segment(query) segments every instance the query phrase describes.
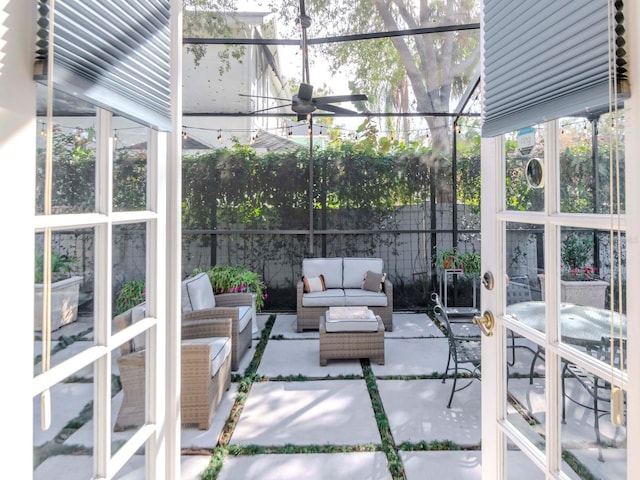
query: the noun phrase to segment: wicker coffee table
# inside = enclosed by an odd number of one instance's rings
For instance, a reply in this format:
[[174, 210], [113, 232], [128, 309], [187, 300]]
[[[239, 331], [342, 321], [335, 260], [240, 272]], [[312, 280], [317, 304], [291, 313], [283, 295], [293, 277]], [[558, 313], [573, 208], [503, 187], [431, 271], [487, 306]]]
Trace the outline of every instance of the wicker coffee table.
[[[345, 331], [327, 332], [326, 327], [326, 316], [320, 316], [319, 335], [319, 350], [320, 366], [326, 366], [329, 359], [353, 359], [368, 358], [376, 362], [381, 365], [385, 364], [384, 337], [385, 328], [382, 319], [376, 315], [377, 323], [377, 331]], [[328, 310], [326, 315], [329, 315]]]

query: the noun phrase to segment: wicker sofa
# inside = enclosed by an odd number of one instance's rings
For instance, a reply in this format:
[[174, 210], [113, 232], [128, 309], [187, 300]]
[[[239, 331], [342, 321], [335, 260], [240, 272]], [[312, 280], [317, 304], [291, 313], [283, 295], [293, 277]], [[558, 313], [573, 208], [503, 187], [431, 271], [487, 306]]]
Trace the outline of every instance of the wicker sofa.
[[[198, 312], [194, 312], [189, 319], [182, 321], [181, 368], [181, 417], [183, 426], [195, 426], [202, 430], [208, 429], [213, 415], [225, 391], [229, 389], [231, 378], [231, 345], [232, 323], [231, 319], [211, 319], [204, 315], [200, 319]], [[123, 393], [123, 399], [114, 428], [115, 432], [142, 425], [145, 420], [145, 364], [146, 360], [145, 343], [146, 335], [142, 334], [121, 345], [118, 365]], [[145, 305], [141, 304], [115, 317], [116, 330], [121, 331], [146, 316]]]
[[[302, 277], [297, 283], [297, 329], [299, 333], [305, 330], [319, 330], [319, 318], [324, 315], [327, 309], [332, 306], [368, 306], [375, 314], [380, 316], [387, 331], [393, 331], [393, 287], [390, 281], [385, 276], [380, 285], [380, 290], [364, 288], [367, 274], [383, 274], [383, 262], [382, 258], [333, 257], [329, 258], [304, 258], [302, 264]], [[318, 278], [322, 278], [323, 289], [305, 292], [305, 284], [317, 284]]]

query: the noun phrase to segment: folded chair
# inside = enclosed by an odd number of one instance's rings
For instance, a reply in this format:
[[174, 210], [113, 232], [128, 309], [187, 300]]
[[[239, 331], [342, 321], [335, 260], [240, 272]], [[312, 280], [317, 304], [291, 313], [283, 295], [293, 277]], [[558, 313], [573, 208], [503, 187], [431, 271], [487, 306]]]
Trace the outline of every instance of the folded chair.
[[[443, 383], [445, 383], [449, 371], [453, 370], [453, 384], [447, 407], [450, 408], [455, 392], [459, 391], [469, 386], [472, 382], [474, 378], [480, 379], [481, 352], [481, 343], [480, 336], [456, 336], [452, 329], [445, 309], [442, 304], [438, 294], [432, 293], [432, 300], [435, 304], [433, 312], [434, 316], [433, 320], [436, 325], [447, 337], [449, 348], [449, 352], [446, 369], [443, 376]], [[470, 378], [463, 386], [457, 387], [459, 371], [466, 372]], [[457, 326], [461, 323], [457, 321]]]

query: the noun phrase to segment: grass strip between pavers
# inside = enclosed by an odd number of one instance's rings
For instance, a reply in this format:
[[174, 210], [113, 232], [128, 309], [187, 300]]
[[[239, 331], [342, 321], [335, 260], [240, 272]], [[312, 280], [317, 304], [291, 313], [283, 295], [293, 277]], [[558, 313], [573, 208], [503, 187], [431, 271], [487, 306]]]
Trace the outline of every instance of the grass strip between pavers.
[[385, 410], [378, 390], [376, 378], [372, 370], [368, 359], [362, 359], [361, 364], [366, 384], [371, 400], [372, 406], [382, 442], [382, 449], [386, 456], [390, 472], [394, 480], [402, 480], [406, 478], [403, 464], [396, 447]]
[[201, 476], [201, 480], [215, 480], [217, 477], [222, 467], [224, 459], [229, 453], [228, 445], [243, 409], [252, 385], [254, 381], [258, 379], [257, 370], [261, 360], [276, 318], [276, 314], [272, 314], [266, 322], [259, 341], [255, 348], [255, 352], [253, 358], [242, 377], [239, 377], [238, 381], [239, 385], [235, 401], [229, 416], [221, 433], [209, 464]]

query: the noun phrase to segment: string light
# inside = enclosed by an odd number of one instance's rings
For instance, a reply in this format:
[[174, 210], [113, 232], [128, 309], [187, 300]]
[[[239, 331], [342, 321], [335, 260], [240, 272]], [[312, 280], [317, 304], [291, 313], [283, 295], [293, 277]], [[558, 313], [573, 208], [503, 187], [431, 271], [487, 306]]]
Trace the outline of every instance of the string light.
[[41, 127], [40, 134], [42, 136], [46, 136], [46, 134], [45, 123], [43, 122]]
[[217, 138], [218, 142], [222, 142], [222, 136], [220, 128], [218, 131], [218, 134]]
[[188, 139], [188, 135], [187, 132], [186, 127], [183, 127], [182, 134], [182, 136], [183, 140], [187, 140]]

